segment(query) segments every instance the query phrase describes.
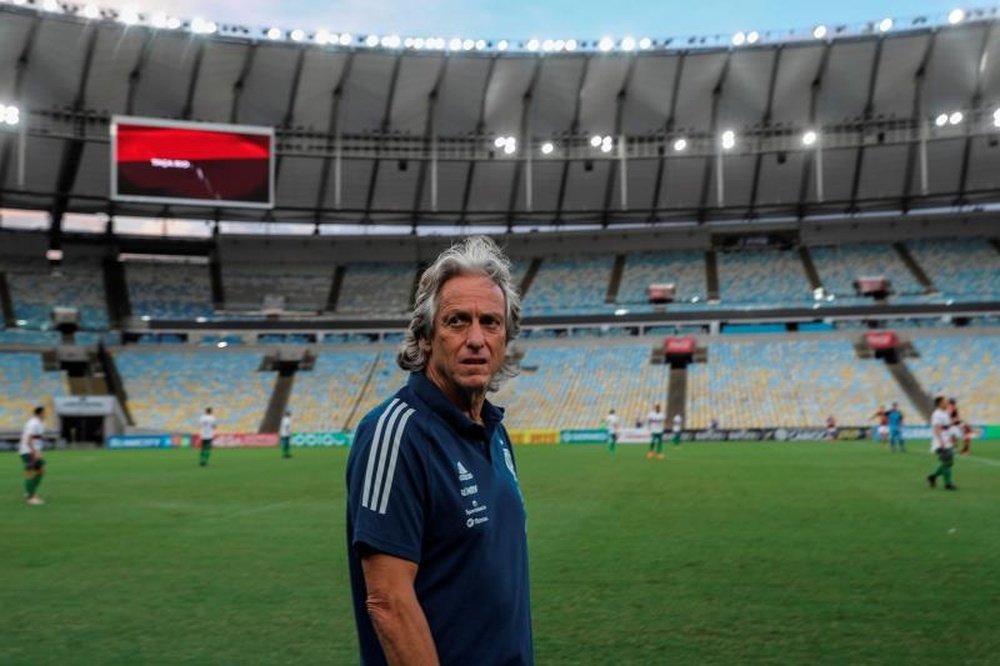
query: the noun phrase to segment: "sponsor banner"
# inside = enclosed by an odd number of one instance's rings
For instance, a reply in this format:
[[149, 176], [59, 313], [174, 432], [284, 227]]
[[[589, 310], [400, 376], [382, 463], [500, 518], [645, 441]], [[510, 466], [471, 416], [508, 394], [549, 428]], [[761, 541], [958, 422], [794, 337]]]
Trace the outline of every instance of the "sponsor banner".
[[[826, 433], [826, 428], [790, 428], [705, 429], [691, 429], [683, 430], [679, 439], [683, 442], [697, 442], [738, 441], [748, 442], [767, 441], [817, 441], [834, 439]], [[620, 430], [618, 443], [647, 444], [651, 442], [651, 434], [647, 428], [628, 428]], [[868, 429], [863, 427], [845, 427], [837, 429], [836, 440], [851, 441], [865, 439], [868, 435]], [[665, 430], [664, 441], [669, 442], [673, 435], [672, 430]]]
[[610, 439], [607, 429], [573, 429], [560, 431], [560, 436], [559, 440], [561, 444], [607, 444]]
[[515, 445], [555, 445], [559, 443], [560, 439], [560, 430], [556, 429], [518, 429], [508, 431], [511, 443]]
[[117, 435], [108, 437], [106, 441], [106, 449], [147, 449], [185, 447], [190, 447], [193, 439], [191, 435], [175, 435], [164, 434], [160, 435]]
[[695, 341], [693, 337], [669, 337], [664, 340], [664, 351], [666, 355], [690, 355], [694, 353], [695, 349]]
[[353, 442], [353, 432], [347, 431], [329, 431], [325, 432], [294, 432], [290, 437], [290, 442], [291, 446], [300, 447], [350, 447]]
[[[902, 431], [905, 439], [923, 439], [930, 440], [932, 437], [932, 428], [928, 425], [920, 425], [918, 426], [903, 426]], [[1000, 429], [996, 426], [981, 426], [971, 425], [972, 430], [971, 435], [972, 439], [991, 439], [1000, 438]]]
[[982, 434], [981, 438], [987, 440], [993, 440], [1000, 439], [1000, 425], [987, 425], [980, 428], [973, 428], [977, 430], [982, 430]]
[[873, 349], [878, 350], [892, 349], [898, 346], [899, 342], [897, 334], [892, 331], [881, 331], [879, 332], [865, 332], [864, 337], [868, 346]]
[[626, 443], [637, 443], [648, 444], [651, 440], [651, 432], [646, 428], [623, 428], [619, 430], [618, 441], [619, 444]]
[[275, 433], [226, 433], [222, 434], [216, 434], [212, 441], [212, 446], [223, 448], [255, 447], [276, 447], [279, 443], [279, 436]]

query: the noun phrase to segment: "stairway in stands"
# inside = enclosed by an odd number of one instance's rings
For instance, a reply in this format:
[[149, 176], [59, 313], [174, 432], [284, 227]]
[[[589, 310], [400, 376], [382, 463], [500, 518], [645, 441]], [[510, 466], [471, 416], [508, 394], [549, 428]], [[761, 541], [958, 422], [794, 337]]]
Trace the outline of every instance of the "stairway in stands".
[[618, 254], [616, 256], [611, 276], [605, 298], [605, 303], [615, 303], [620, 287], [626, 260], [626, 254]]
[[686, 404], [687, 382], [687, 367], [682, 367], [678, 368], [671, 368], [669, 378], [666, 414], [669, 423], [675, 415], [680, 414], [682, 418], [686, 419], [686, 415], [685, 408]]
[[283, 415], [287, 410], [294, 385], [295, 375], [300, 371], [310, 371], [315, 363], [315, 355], [308, 350], [278, 348], [279, 350], [265, 357], [259, 370], [263, 372], [271, 371], [276, 372], [275, 383], [271, 393], [265, 413], [258, 430], [259, 433], [278, 433]]

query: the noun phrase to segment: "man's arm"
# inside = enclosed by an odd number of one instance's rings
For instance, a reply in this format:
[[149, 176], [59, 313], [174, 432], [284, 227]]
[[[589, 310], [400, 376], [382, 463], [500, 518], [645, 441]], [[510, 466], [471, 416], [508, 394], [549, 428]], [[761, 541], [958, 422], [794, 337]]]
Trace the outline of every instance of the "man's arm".
[[426, 617], [417, 599], [413, 584], [418, 570], [417, 564], [401, 558], [381, 553], [375, 553], [362, 557], [362, 567], [367, 591], [366, 606], [387, 660], [390, 666], [435, 666], [439, 663], [437, 653]]

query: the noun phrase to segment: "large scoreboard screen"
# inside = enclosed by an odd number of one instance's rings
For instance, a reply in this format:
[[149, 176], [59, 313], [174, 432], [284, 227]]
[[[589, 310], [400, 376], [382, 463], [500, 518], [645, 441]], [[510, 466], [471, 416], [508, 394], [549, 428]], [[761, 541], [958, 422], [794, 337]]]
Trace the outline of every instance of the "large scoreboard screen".
[[202, 123], [131, 117], [114, 116], [111, 127], [111, 199], [118, 201], [165, 204], [263, 208], [272, 208], [274, 204], [274, 128]]

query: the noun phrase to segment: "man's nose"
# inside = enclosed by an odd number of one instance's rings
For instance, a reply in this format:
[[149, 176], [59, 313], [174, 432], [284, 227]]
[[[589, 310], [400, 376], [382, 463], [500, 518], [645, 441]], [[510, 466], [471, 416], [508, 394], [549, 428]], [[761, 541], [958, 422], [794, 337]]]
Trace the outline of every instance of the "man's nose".
[[482, 328], [478, 321], [473, 321], [468, 330], [468, 334], [466, 340], [466, 344], [471, 347], [477, 349], [485, 345], [485, 340]]

